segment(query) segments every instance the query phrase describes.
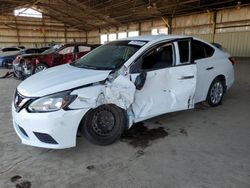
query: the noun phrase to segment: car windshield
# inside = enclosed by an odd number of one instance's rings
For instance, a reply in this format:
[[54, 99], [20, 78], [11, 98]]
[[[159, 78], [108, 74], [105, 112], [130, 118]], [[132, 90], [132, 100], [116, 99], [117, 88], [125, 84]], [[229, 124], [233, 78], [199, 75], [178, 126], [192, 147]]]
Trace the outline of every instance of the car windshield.
[[73, 63], [71, 64], [74, 66], [81, 68], [93, 69], [104, 70], [112, 70], [116, 69], [120, 67], [146, 43], [145, 41], [135, 41], [127, 40], [125, 41], [117, 41], [111, 42], [100, 47], [94, 50], [90, 53], [84, 56]]
[[44, 55], [53, 53], [59, 49], [62, 45], [55, 45], [53, 46], [41, 53], [42, 54]]

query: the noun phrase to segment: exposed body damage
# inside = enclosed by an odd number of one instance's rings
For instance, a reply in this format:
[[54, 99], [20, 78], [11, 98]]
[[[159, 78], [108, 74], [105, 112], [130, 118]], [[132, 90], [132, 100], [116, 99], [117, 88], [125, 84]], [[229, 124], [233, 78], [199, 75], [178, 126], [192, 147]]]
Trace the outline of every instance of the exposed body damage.
[[[111, 81], [107, 81], [103, 84], [99, 83], [92, 86], [75, 90], [72, 93], [72, 95], [77, 94], [78, 96], [76, 100], [69, 106], [69, 108], [74, 109], [80, 109], [82, 108], [93, 109], [103, 104], [114, 104], [119, 107], [127, 111], [131, 110], [131, 105], [134, 101], [135, 91], [136, 91], [134, 83], [129, 80], [129, 77], [128, 77], [120, 75], [118, 77]], [[129, 126], [131, 126], [133, 122], [134, 117], [129, 116]]]
[[[34, 75], [20, 84], [17, 89], [12, 106], [13, 124], [18, 135], [24, 144], [40, 147], [60, 149], [76, 146], [76, 134], [79, 129], [87, 139], [95, 144], [104, 145], [110, 144], [119, 138], [124, 130], [131, 127], [133, 123], [145, 120], [166, 113], [195, 108], [194, 104], [206, 100], [212, 107], [221, 104], [224, 92], [231, 87], [234, 81], [234, 70], [228, 54], [203, 41], [191, 37], [173, 36], [149, 36], [122, 40], [111, 42], [96, 49], [74, 63], [55, 67]], [[204, 49], [199, 53], [194, 53], [192, 49]]]

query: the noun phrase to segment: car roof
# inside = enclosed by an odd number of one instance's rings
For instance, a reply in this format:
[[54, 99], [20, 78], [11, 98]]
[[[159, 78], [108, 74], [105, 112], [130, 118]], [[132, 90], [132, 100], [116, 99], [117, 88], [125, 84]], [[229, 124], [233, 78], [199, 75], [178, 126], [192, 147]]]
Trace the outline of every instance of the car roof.
[[162, 34], [158, 35], [146, 35], [144, 36], [130, 37], [122, 39], [118, 39], [121, 40], [134, 40], [149, 41], [147, 42], [152, 41], [156, 41], [167, 40], [178, 39], [190, 37], [192, 36], [176, 35], [169, 35]]
[[67, 43], [62, 45], [65, 46], [76, 46], [81, 45], [90, 46], [99, 45], [97, 44], [89, 44], [82, 42], [74, 42], [72, 43]]

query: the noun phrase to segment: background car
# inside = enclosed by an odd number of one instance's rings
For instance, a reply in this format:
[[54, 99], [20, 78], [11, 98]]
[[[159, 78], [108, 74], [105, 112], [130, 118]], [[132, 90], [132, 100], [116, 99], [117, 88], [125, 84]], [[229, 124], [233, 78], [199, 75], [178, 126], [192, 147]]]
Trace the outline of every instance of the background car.
[[19, 56], [14, 60], [13, 65], [13, 69], [15, 74], [18, 79], [23, 79], [33, 74], [44, 70], [50, 67], [73, 62], [89, 52], [99, 46], [100, 45], [89, 45], [85, 43], [69, 43], [71, 44], [66, 44], [56, 45], [44, 51], [43, 53], [30, 55], [30, 54]]
[[[0, 67], [11, 68], [12, 68], [12, 64], [15, 59], [19, 56], [25, 54], [39, 54], [44, 51], [43, 50], [39, 48], [30, 48], [26, 49], [21, 49], [23, 50], [19, 49], [18, 51], [4, 51], [6, 52], [0, 53]], [[4, 49], [6, 50], [6, 48]], [[10, 49], [9, 47], [8, 49]]]
[[7, 52], [16, 51], [20, 51], [21, 49], [22, 48], [14, 47], [4, 47], [6, 48], [2, 48], [0, 51], [0, 53]]
[[9, 65], [10, 63], [11, 65], [13, 61], [16, 57], [21, 51], [21, 49], [16, 47], [8, 47], [6, 48], [2, 48], [0, 51], [0, 67], [5, 67]]

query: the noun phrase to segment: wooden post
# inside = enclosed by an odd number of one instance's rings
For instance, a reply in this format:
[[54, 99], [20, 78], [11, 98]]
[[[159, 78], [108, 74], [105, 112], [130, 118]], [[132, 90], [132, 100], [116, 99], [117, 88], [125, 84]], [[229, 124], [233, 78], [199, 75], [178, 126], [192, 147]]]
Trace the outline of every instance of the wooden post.
[[42, 14], [42, 27], [43, 25], [42, 31], [44, 43], [44, 46], [46, 46], [46, 31], [45, 26], [44, 17]]
[[139, 22], [139, 36], [141, 36], [141, 22]]
[[86, 44], [88, 44], [88, 32], [86, 30], [85, 34]]
[[211, 18], [212, 26], [212, 42], [216, 41], [215, 40], [216, 28], [216, 23], [217, 13], [215, 10], [212, 15], [212, 20]]
[[16, 29], [17, 39], [18, 45], [22, 44], [20, 42], [20, 38], [18, 26], [17, 22], [16, 17], [14, 17], [15, 19], [15, 23]]
[[163, 21], [168, 29], [168, 34], [171, 34], [172, 32], [172, 20], [173, 19], [169, 18], [167, 20], [163, 17], [161, 17]]
[[67, 43], [67, 28], [65, 24], [64, 25], [64, 35], [65, 43]]

